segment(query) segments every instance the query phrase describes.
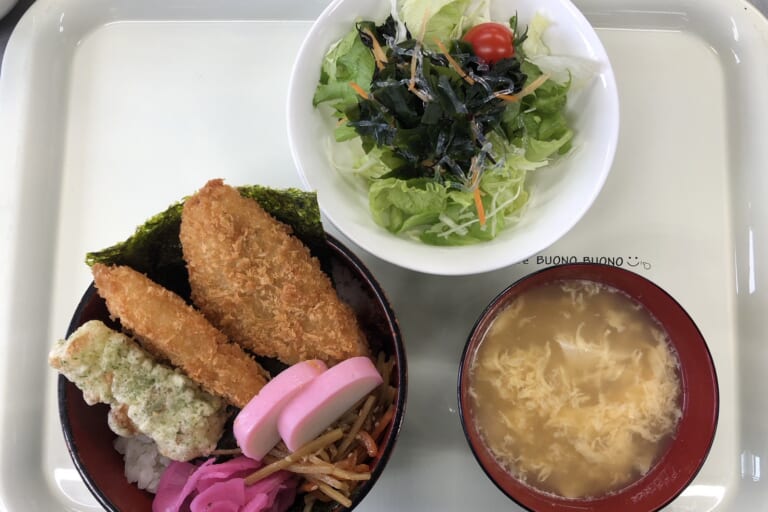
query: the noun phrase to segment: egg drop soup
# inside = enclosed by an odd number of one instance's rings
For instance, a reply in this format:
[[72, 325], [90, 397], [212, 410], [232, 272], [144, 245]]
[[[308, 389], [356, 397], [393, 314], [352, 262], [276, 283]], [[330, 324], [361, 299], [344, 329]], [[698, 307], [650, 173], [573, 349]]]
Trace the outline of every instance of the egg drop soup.
[[488, 450], [511, 474], [531, 487], [567, 498], [596, 498], [620, 490], [646, 474], [664, 452], [674, 435], [681, 413], [681, 393], [678, 363], [663, 329], [643, 306], [614, 288], [589, 281], [565, 280], [538, 286], [517, 296], [493, 321], [480, 344], [470, 368], [470, 403], [477, 427]]

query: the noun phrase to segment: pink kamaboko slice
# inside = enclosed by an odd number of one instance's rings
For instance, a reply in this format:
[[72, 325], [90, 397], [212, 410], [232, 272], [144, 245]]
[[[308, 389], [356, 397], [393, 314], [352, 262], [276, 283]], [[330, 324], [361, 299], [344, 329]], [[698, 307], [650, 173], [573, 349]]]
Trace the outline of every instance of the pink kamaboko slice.
[[261, 460], [280, 440], [277, 424], [280, 414], [296, 395], [315, 379], [327, 370], [326, 364], [319, 360], [308, 360], [293, 365], [280, 373], [266, 384], [249, 402], [240, 412], [234, 420], [233, 431], [238, 444], [244, 455], [252, 459]]
[[381, 375], [368, 357], [361, 356], [348, 359], [332, 367], [307, 385], [302, 391], [297, 394], [283, 410], [278, 419], [278, 431], [289, 450], [293, 451], [316, 437], [361, 399], [383, 382]]

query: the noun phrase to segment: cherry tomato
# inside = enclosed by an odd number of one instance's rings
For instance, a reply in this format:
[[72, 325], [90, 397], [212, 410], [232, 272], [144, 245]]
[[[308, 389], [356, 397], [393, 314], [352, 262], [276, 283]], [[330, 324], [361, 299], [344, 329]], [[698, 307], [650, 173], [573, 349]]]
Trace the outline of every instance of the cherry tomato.
[[498, 23], [490, 22], [484, 22], [473, 27], [464, 35], [463, 40], [470, 44], [475, 54], [488, 63], [493, 64], [504, 58], [508, 58], [514, 56], [513, 39], [511, 30], [506, 26]]

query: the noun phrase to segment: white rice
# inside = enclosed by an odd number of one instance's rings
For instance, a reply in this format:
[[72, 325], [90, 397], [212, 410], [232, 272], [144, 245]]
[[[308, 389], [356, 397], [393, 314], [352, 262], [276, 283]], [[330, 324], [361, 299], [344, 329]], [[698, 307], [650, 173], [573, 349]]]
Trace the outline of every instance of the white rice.
[[114, 443], [115, 449], [124, 456], [125, 468], [125, 475], [130, 483], [136, 483], [140, 489], [144, 489], [155, 494], [161, 473], [170, 464], [171, 460], [159, 454], [155, 442], [146, 436], [140, 435], [128, 438], [118, 436]]

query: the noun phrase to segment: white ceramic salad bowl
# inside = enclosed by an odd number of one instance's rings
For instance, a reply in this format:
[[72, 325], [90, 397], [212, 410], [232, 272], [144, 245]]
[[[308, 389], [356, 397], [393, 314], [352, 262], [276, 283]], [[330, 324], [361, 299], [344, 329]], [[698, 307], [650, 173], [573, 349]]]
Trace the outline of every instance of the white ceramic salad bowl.
[[[590, 71], [583, 83], [573, 87], [568, 97], [567, 115], [574, 133], [573, 146], [570, 152], [546, 166], [528, 173], [525, 185], [531, 196], [518, 223], [504, 228], [493, 240], [470, 245], [446, 246], [428, 245], [417, 239], [393, 234], [376, 224], [369, 210], [366, 186], [362, 178], [339, 171], [335, 166], [346, 157], [335, 141], [333, 133], [336, 120], [313, 105], [312, 99], [319, 79], [323, 58], [330, 46], [349, 32], [357, 21], [368, 19], [381, 24], [390, 13], [390, 2], [379, 0], [335, 0], [318, 18], [302, 44], [290, 78], [287, 109], [287, 122], [291, 152], [303, 183], [309, 189], [316, 190], [323, 213], [343, 234], [367, 251], [388, 262], [420, 272], [442, 275], [467, 275], [498, 269], [521, 261], [548, 247], [569, 231], [585, 213], [598, 195], [610, 171], [618, 138], [619, 120], [618, 96], [612, 68], [600, 40], [581, 12], [569, 0], [490, 0], [490, 20], [506, 23], [516, 13], [521, 27], [527, 26], [538, 12], [552, 23], [542, 37], [553, 56], [566, 56], [570, 62], [589, 62]], [[429, 9], [439, 9], [446, 0], [431, 0]]]

